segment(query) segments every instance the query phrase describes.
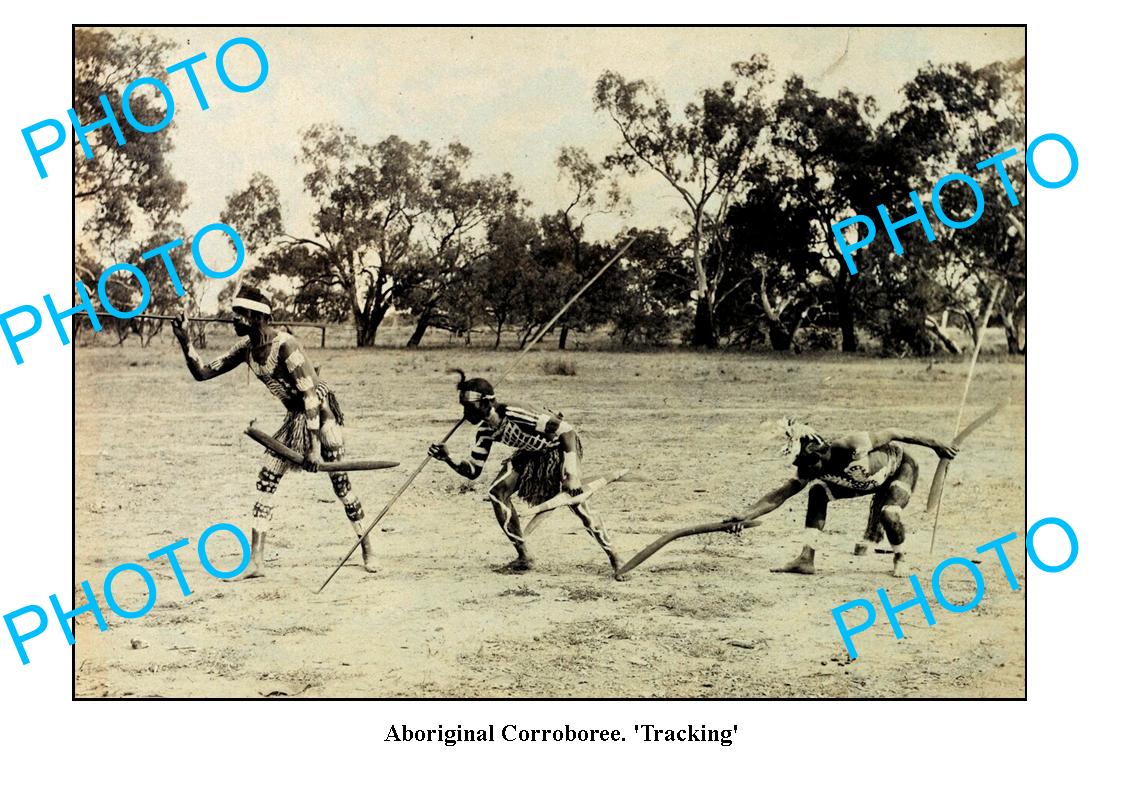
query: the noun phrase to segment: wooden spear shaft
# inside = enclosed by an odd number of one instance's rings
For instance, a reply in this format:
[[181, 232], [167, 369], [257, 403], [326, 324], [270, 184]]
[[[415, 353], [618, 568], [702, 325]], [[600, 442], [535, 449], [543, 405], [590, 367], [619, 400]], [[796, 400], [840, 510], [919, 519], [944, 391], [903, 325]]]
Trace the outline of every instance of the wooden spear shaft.
[[[97, 312], [96, 316], [121, 320], [174, 320], [179, 316], [160, 314], [142, 314], [126, 318], [120, 318], [109, 313], [105, 312]], [[235, 320], [228, 318], [187, 317], [187, 320], [193, 322], [208, 322], [232, 324]]]
[[[959, 432], [971, 383], [991, 313], [1003, 286], [997, 286], [991, 293], [982, 321], [978, 329], [977, 338], [965, 384], [952, 436], [955, 437]], [[938, 465], [936, 478], [941, 479], [941, 485], [936, 502], [935, 513], [930, 545], [930, 556], [933, 552], [942, 502], [943, 490], [942, 486], [943, 480], [941, 476], [945, 477], [950, 462], [944, 458]], [[939, 468], [943, 468], [942, 474]]]
[[[97, 312], [96, 316], [120, 320], [175, 320], [179, 317], [175, 315], [145, 313], [127, 318], [119, 318], [107, 312]], [[322, 348], [324, 341], [324, 335], [327, 325], [313, 322], [285, 320], [281, 321], [271, 321], [277, 326], [291, 326], [317, 328], [321, 329], [322, 335]], [[192, 322], [217, 323], [231, 324], [235, 322], [233, 318], [211, 317], [189, 317], [185, 320]]]
[[[557, 321], [597, 279], [622, 256], [635, 241], [635, 237], [631, 237], [622, 247], [550, 320], [523, 348], [512, 365], [496, 380], [495, 386], [504, 380], [525, 357]], [[427, 465], [431, 457], [426, 455], [358, 539], [315, 593], [320, 594], [363, 541], [386, 515], [391, 508]], [[442, 439], [440, 444], [445, 444], [465, 421], [462, 417]]]

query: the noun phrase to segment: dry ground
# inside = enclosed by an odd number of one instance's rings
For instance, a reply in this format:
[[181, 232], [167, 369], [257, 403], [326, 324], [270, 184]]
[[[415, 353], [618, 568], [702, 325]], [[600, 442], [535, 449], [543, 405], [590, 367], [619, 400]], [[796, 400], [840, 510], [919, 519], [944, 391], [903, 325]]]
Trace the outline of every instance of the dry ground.
[[[86, 615], [78, 621], [75, 688], [78, 696], [344, 696], [473, 697], [1024, 696], [1025, 591], [1011, 593], [992, 554], [982, 564], [988, 588], [981, 606], [965, 615], [937, 610], [934, 628], [914, 609], [902, 615], [907, 637], [897, 641], [883, 619], [856, 640], [860, 658], [849, 662], [829, 609], [883, 587], [900, 602], [908, 586], [889, 577], [890, 557], [849, 555], [864, 526], [868, 500], [833, 504], [817, 577], [769, 574], [797, 551], [806, 499], [800, 496], [739, 539], [721, 533], [674, 543], [634, 572], [631, 581], [616, 584], [599, 549], [570, 515], [550, 517], [531, 539], [538, 569], [518, 576], [495, 572], [514, 553], [493, 521], [485, 493], [506, 449], [498, 448], [481, 481], [470, 486], [442, 465], [428, 466], [375, 533], [381, 571], [373, 576], [347, 565], [320, 596], [313, 592], [354, 539], [326, 476], [291, 472], [280, 485], [265, 579], [229, 585], [207, 575], [192, 550], [205, 527], [228, 520], [248, 531], [261, 450], [241, 433], [251, 417], [272, 431], [281, 421], [281, 407], [245, 368], [206, 384], [193, 383], [175, 347], [158, 339], [151, 349], [81, 348], [76, 352], [76, 572], [99, 592], [106, 571], [185, 536], [194, 543], [180, 555], [193, 594], [182, 597], [165, 561], [150, 566], [158, 585], [157, 605], [139, 621], [108, 615], [110, 630], [100, 634]], [[908, 360], [583, 352], [570, 356], [576, 376], [546, 376], [542, 364], [557, 353], [533, 354], [499, 393], [563, 411], [583, 435], [586, 476], [632, 466], [650, 480], [609, 486], [594, 505], [627, 557], [668, 529], [726, 517], [782, 481], [791, 470], [772, 420], [796, 412], [826, 433], [894, 424], [944, 438], [953, 424], [967, 365]], [[339, 395], [346, 417], [349, 456], [398, 459], [402, 467], [353, 477], [370, 516], [374, 514], [456, 417], [453, 364], [487, 377], [503, 370], [514, 354], [432, 349], [420, 351], [312, 349], [310, 353]], [[985, 361], [975, 376], [967, 417], [1008, 396], [1013, 404], [971, 438], [950, 473], [935, 556], [927, 556], [931, 520], [922, 509], [937, 457], [920, 448], [921, 482], [906, 515], [914, 564], [923, 579], [939, 561], [1009, 532], [1024, 533], [1024, 364]], [[944, 581], [948, 596], [965, 602], [972, 591], [968, 575], [953, 568]], [[126, 607], [142, 603], [140, 580], [126, 574], [114, 589]], [[232, 567], [236, 547], [215, 540], [216, 561]], [[455, 455], [466, 455], [472, 436], [464, 429], [450, 443]], [[1024, 587], [1025, 547], [1012, 549], [1015, 570]]]

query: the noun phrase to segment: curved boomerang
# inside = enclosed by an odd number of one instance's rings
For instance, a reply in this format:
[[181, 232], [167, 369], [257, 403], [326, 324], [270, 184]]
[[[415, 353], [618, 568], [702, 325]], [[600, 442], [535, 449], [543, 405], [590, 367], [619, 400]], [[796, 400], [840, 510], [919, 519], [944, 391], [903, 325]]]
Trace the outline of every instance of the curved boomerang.
[[[946, 459], [940, 459], [930, 489], [926, 510], [926, 514], [934, 511], [942, 493], [950, 460]], [[989, 410], [978, 417], [958, 434], [953, 440], [952, 445], [958, 447], [972, 433], [992, 418], [1010, 402], [1004, 401], [997, 404]]]
[[[303, 463], [303, 456], [296, 451], [280, 442], [275, 438], [257, 428], [251, 423], [244, 433], [270, 451], [293, 464], [299, 466]], [[323, 462], [319, 469], [324, 472], [388, 469], [398, 466], [399, 462], [389, 461], [363, 460]]]
[[672, 541], [692, 535], [721, 531], [735, 534], [744, 528], [755, 527], [761, 524], [758, 520], [747, 521], [725, 521], [688, 527], [669, 532], [650, 544], [633, 557], [618, 570], [617, 576], [622, 576], [635, 568]]

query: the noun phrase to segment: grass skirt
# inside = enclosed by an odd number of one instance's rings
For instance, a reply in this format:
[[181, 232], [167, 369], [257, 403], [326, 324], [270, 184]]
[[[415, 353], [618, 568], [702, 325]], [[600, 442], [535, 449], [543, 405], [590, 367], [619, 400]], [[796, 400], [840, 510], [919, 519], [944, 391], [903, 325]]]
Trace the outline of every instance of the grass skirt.
[[[310, 445], [310, 437], [307, 425], [307, 419], [302, 402], [298, 408], [295, 404], [285, 404], [288, 413], [280, 429], [273, 435], [275, 439], [303, 455], [307, 452]], [[333, 392], [322, 386], [318, 390], [321, 394], [321, 400], [331, 412], [337, 424], [343, 426], [343, 416], [337, 400]], [[278, 462], [282, 462], [288, 469], [296, 466], [278, 458]]]
[[[516, 491], [519, 496], [532, 506], [546, 501], [560, 493], [563, 474], [563, 451], [560, 445], [538, 452], [519, 450], [508, 460], [519, 473]], [[576, 447], [578, 460], [582, 457], [582, 444], [578, 437]]]

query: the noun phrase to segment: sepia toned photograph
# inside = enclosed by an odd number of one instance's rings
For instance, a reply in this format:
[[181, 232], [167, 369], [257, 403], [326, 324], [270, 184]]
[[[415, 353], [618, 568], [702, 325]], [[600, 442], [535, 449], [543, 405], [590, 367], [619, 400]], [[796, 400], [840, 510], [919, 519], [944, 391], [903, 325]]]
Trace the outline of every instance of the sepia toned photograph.
[[74, 132], [74, 276], [98, 312], [74, 314], [74, 605], [101, 605], [74, 618], [75, 698], [487, 698], [770, 699], [1026, 698], [1026, 209], [1027, 171], [1025, 26], [983, 27], [75, 27]]

